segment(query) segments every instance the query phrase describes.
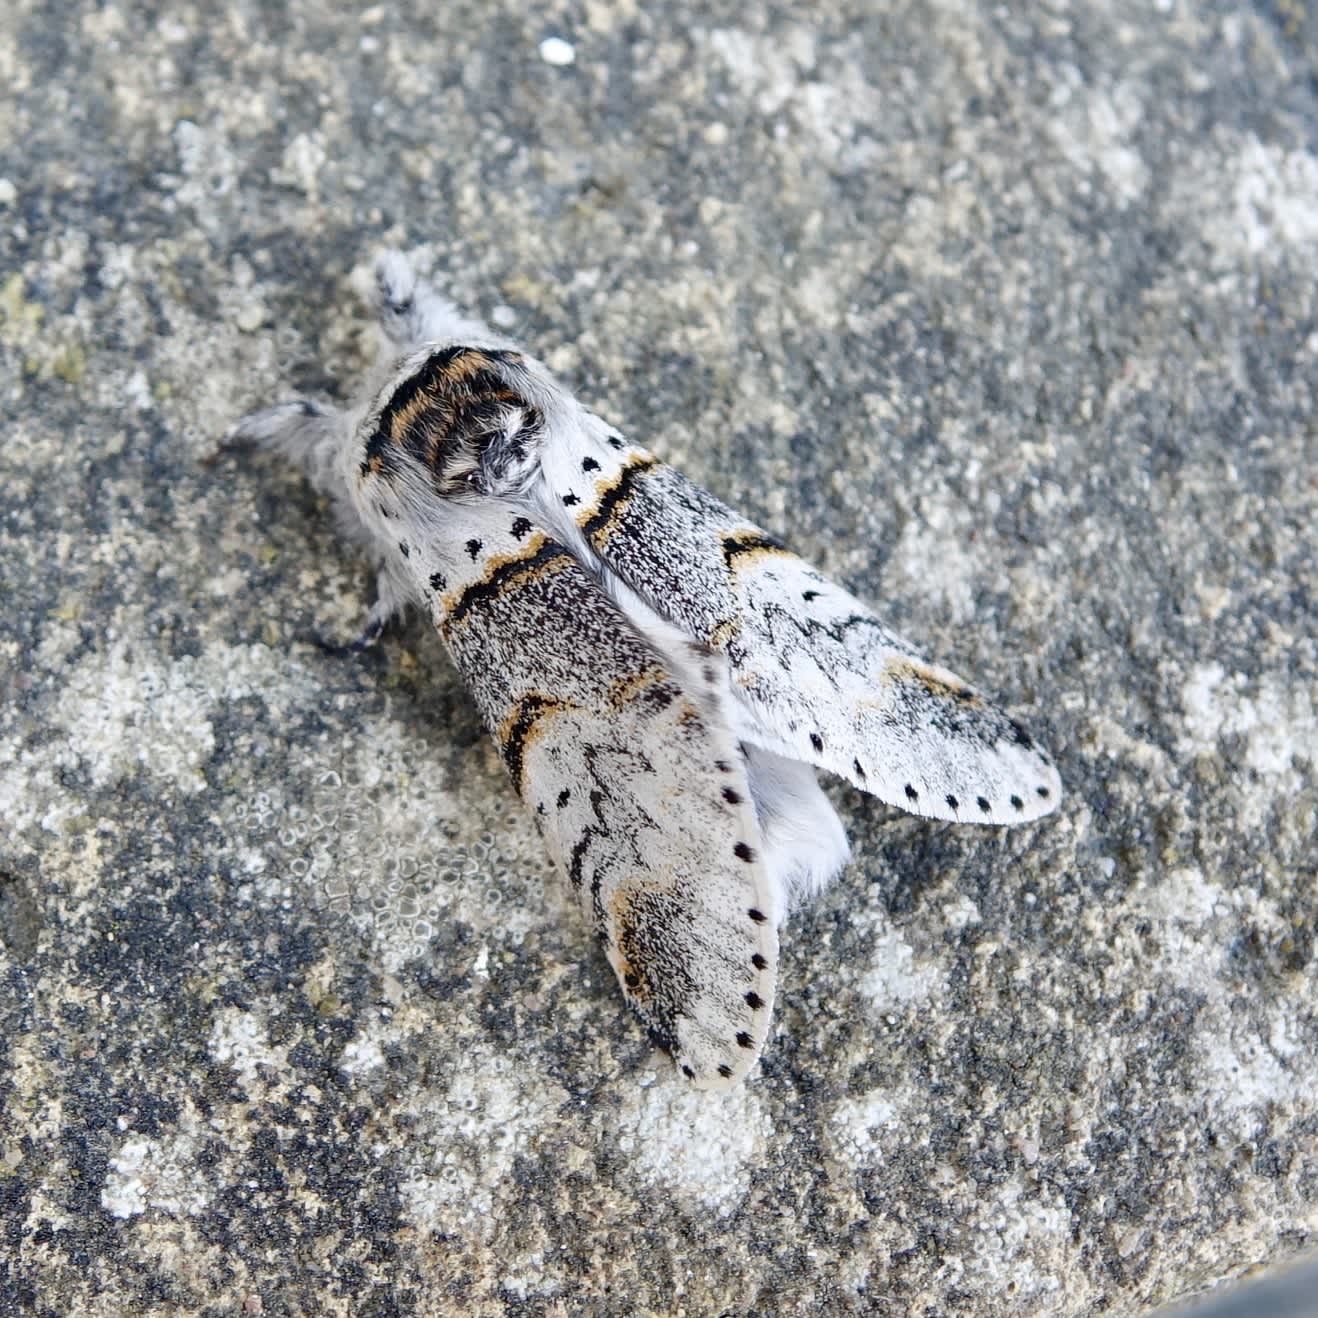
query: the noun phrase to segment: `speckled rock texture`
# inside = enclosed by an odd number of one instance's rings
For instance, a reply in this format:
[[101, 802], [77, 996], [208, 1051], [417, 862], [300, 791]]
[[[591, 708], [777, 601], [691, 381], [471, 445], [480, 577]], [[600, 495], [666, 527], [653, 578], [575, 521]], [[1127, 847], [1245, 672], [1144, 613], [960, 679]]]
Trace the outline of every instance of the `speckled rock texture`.
[[[1318, 965], [1315, 961], [1318, 525], [1318, 19], [1300, 3], [992, 3], [410, 4], [347, 11], [317, 0], [155, 6], [6, 0], [0, 20], [0, 674], [0, 1312], [24, 1314], [1130, 1314], [1303, 1251], [1318, 1234]], [[856, 857], [838, 885], [786, 927], [776, 1030], [759, 1072], [728, 1099], [692, 1093], [648, 1043], [522, 813], [439, 642], [418, 619], [357, 660], [322, 653], [313, 637], [352, 635], [371, 596], [368, 574], [299, 475], [258, 454], [207, 460], [233, 417], [282, 395], [345, 396], [368, 353], [351, 274], [387, 243], [410, 249], [452, 295], [540, 353], [583, 398], [856, 589], [932, 654], [1001, 696], [1057, 754], [1068, 792], [1060, 812], [1037, 826], [996, 832], [917, 821], [834, 784]]]

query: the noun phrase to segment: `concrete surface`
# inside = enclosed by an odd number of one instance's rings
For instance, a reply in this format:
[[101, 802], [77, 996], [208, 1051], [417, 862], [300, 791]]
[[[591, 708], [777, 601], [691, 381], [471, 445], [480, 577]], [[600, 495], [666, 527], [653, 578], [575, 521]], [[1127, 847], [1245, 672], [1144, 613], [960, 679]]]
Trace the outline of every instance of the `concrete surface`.
[[[1318, 482], [1318, 19], [1298, 3], [962, 3], [399, 5], [346, 12], [317, 0], [144, 6], [9, 0], [0, 19], [0, 673], [0, 1310], [7, 1314], [1134, 1314], [1312, 1246], [1318, 1221], [1315, 706]], [[921, 823], [836, 787], [857, 855], [843, 881], [787, 928], [777, 1029], [759, 1076], [724, 1102], [691, 1094], [644, 1040], [535, 839], [438, 644], [417, 621], [360, 661], [326, 656], [308, 638], [357, 626], [371, 583], [300, 478], [257, 456], [202, 462], [235, 415], [283, 395], [350, 390], [365, 353], [349, 273], [387, 242], [411, 248], [455, 297], [540, 352], [586, 399], [878, 604], [887, 618], [1015, 708], [1057, 755], [1069, 794], [1058, 817], [1006, 833]]]

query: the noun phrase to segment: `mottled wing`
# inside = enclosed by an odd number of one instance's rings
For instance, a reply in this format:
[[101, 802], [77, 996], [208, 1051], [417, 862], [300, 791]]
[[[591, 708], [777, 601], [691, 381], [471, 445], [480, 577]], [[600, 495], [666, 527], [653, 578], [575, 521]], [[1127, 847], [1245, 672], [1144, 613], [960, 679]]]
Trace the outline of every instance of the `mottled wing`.
[[409, 547], [407, 559], [432, 604], [434, 619], [495, 738], [517, 790], [533, 812], [552, 854], [589, 913], [628, 999], [689, 1077], [706, 1088], [731, 1086], [749, 1069], [763, 1046], [770, 1020], [777, 960], [775, 923], [742, 756], [720, 713], [713, 666], [706, 662], [708, 690], [692, 692], [674, 673], [672, 664], [627, 621], [571, 554], [524, 518], [489, 499], [475, 505], [448, 505], [454, 523], [467, 519], [456, 541]]
[[546, 522], [560, 535], [576, 534], [622, 580], [686, 633], [726, 656], [744, 717], [733, 722], [739, 736], [777, 752], [824, 767], [892, 805], [939, 819], [1007, 824], [1036, 818], [1053, 810], [1060, 796], [1060, 779], [1049, 758], [1022, 727], [955, 674], [928, 662], [857, 599], [678, 472], [588, 415], [583, 425], [565, 429], [544, 456]]

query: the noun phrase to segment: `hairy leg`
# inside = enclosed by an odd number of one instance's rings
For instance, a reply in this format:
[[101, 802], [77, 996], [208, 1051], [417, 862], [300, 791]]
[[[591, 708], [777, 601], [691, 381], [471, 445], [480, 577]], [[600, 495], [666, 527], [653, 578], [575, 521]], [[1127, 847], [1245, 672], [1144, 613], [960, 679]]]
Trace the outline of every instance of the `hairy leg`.
[[376, 264], [373, 309], [386, 335], [395, 347], [407, 350], [435, 341], [471, 341], [484, 343], [502, 341], [481, 322], [465, 316], [425, 280], [418, 278], [407, 258], [398, 251], [387, 251], [380, 256]]
[[320, 492], [340, 496], [343, 490], [343, 481], [337, 466], [345, 435], [346, 419], [342, 412], [311, 401], [298, 399], [281, 403], [248, 414], [235, 423], [220, 441], [222, 450], [252, 445], [271, 450], [295, 463], [305, 471]]

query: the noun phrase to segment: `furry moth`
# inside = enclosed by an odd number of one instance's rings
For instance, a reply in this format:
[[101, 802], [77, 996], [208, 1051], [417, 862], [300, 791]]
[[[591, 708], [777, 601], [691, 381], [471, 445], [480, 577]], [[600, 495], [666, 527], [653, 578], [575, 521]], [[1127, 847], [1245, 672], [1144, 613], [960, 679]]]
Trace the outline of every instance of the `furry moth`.
[[690, 1081], [716, 1090], [745, 1076], [765, 1044], [775, 992], [778, 928], [789, 909], [830, 882], [849, 857], [844, 829], [814, 776], [822, 767], [892, 805], [935, 819], [1003, 825], [1035, 819], [1055, 809], [1062, 788], [1054, 764], [1023, 727], [952, 672], [926, 661], [860, 602], [762, 531], [582, 406], [536, 360], [441, 297], [395, 252], [375, 267], [375, 309], [388, 342], [375, 378], [356, 405], [341, 411], [299, 399], [242, 418], [227, 438], [262, 443], [301, 463], [367, 545], [378, 574], [378, 595], [359, 645], [369, 644], [409, 604], [426, 609], [447, 645], [553, 858], [583, 905], [629, 1001]]

